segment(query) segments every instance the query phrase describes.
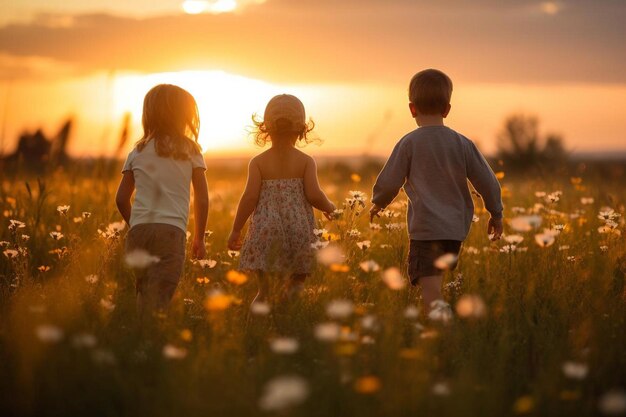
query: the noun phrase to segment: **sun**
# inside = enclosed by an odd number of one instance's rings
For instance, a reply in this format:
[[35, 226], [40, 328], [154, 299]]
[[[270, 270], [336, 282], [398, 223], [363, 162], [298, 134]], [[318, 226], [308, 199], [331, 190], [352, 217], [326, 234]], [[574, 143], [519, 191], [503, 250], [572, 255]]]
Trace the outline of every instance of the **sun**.
[[199, 141], [204, 151], [239, 151], [251, 146], [247, 130], [251, 125], [251, 114], [262, 112], [267, 101], [274, 95], [283, 92], [281, 87], [270, 83], [220, 71], [180, 71], [142, 75], [129, 74], [116, 77], [115, 86], [114, 112], [118, 117], [130, 111], [136, 131], [140, 131], [143, 96], [154, 86], [161, 83], [175, 84], [189, 91], [195, 98], [199, 109], [201, 124]]
[[225, 13], [234, 11], [238, 5], [236, 0], [185, 0], [182, 4], [182, 8], [185, 13], [190, 14], [213, 13], [217, 14], [220, 13]]

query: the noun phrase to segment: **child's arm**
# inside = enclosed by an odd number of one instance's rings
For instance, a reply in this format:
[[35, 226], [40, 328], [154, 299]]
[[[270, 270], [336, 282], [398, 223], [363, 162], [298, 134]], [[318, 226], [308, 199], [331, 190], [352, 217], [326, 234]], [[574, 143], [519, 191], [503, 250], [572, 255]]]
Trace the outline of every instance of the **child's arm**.
[[135, 188], [135, 184], [133, 172], [130, 170], [123, 172], [123, 176], [118, 188], [116, 195], [116, 203], [118, 210], [127, 224], [130, 224], [130, 219], [132, 206], [130, 201], [132, 195]]
[[195, 225], [194, 236], [192, 246], [192, 256], [197, 259], [203, 259], [206, 255], [206, 251], [204, 242], [204, 238], [208, 215], [209, 204], [208, 187], [204, 168], [194, 168], [192, 172], [192, 182], [194, 193], [194, 221]]
[[400, 189], [404, 184], [410, 168], [410, 157], [402, 147], [403, 141], [399, 141], [395, 146], [388, 160], [379, 175], [373, 188], [372, 205], [370, 212], [370, 221], [378, 214], [378, 212], [391, 203], [398, 193]]
[[491, 216], [488, 225], [487, 234], [492, 235], [490, 239], [495, 240], [499, 239], [503, 231], [502, 215], [503, 207], [501, 199], [501, 189], [498, 180], [483, 156], [473, 143], [470, 140], [467, 155], [467, 177], [473, 186], [483, 199], [485, 207]]
[[248, 177], [245, 189], [240, 200], [230, 236], [228, 240], [228, 248], [231, 250], [238, 250], [242, 247], [241, 236], [241, 231], [249, 218], [255, 210], [260, 194], [262, 182], [262, 178], [260, 170], [255, 159], [251, 159], [248, 169]]
[[326, 217], [330, 219], [330, 214], [337, 208], [327, 197], [320, 187], [317, 175], [317, 166], [315, 160], [309, 156], [306, 163], [304, 177], [304, 190], [306, 199], [311, 205], [324, 213]]

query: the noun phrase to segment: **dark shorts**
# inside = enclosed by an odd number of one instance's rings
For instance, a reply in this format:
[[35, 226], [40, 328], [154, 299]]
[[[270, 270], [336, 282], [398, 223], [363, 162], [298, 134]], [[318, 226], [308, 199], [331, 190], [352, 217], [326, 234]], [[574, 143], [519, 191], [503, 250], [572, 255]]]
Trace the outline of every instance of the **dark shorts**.
[[147, 223], [133, 226], [129, 231], [126, 238], [126, 254], [139, 249], [159, 258], [158, 262], [153, 263], [145, 268], [135, 269], [137, 295], [141, 294], [148, 302], [160, 308], [165, 308], [171, 299], [182, 275], [185, 257], [186, 234], [179, 228], [173, 225], [158, 223]]
[[[421, 277], [437, 275], [442, 274], [444, 270], [436, 267], [435, 262], [438, 258], [448, 253], [458, 256], [461, 247], [462, 241], [452, 240], [433, 240], [429, 241], [423, 240], [410, 240], [410, 246], [408, 258], [408, 275], [412, 285], [417, 285]], [[457, 262], [455, 262], [445, 269], [453, 270], [457, 266]]]

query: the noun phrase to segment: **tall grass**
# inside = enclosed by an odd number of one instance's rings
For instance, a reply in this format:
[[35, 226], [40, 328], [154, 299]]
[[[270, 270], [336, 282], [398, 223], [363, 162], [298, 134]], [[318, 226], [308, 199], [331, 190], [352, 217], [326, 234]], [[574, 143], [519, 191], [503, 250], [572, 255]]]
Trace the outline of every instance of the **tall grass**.
[[[392, 266], [403, 270], [408, 243], [405, 228], [384, 225], [405, 222], [403, 195], [395, 202], [379, 230], [372, 230], [358, 201], [333, 223], [318, 218], [319, 226], [346, 257], [339, 265], [319, 265], [299, 298], [284, 304], [272, 304], [270, 314], [252, 314], [249, 307], [257, 288], [251, 276], [244, 284], [227, 280], [227, 272], [236, 268], [237, 258], [224, 247], [244, 177], [209, 170], [211, 201], [207, 257], [217, 262], [213, 268], [189, 261], [169, 312], [148, 335], [143, 334], [135, 318], [133, 273], [124, 265], [122, 251], [125, 231], [107, 233], [107, 226], [121, 220], [114, 209], [115, 176], [60, 171], [39, 182], [24, 175], [4, 179], [0, 193], [0, 240], [4, 241], [0, 261], [0, 415], [153, 415], [262, 415], [275, 413], [294, 416], [515, 415], [597, 415], [619, 409], [620, 390], [626, 386], [626, 295], [624, 291], [625, 255], [624, 234], [598, 232], [605, 222], [596, 216], [607, 205], [619, 213], [616, 230], [624, 231], [626, 189], [614, 183], [563, 178], [528, 180], [502, 179], [507, 219], [531, 213], [541, 217], [542, 225], [526, 232], [505, 231], [525, 238], [514, 251], [503, 251], [507, 241], [489, 242], [485, 232], [488, 217], [477, 199], [477, 221], [464, 245], [458, 269], [446, 275], [446, 298], [454, 306], [471, 294], [486, 307], [485, 313], [456, 314], [449, 324], [415, 318], [408, 306], [419, 307], [419, 290], [408, 286], [398, 290], [390, 289], [380, 277]], [[374, 172], [361, 172], [360, 178], [326, 170], [321, 177], [334, 201], [341, 204], [352, 189], [370, 193]], [[564, 224], [552, 245], [543, 248], [535, 242], [535, 233]], [[287, 336], [298, 343], [293, 353], [278, 352], [271, 342]], [[336, 300], [349, 300], [353, 306], [343, 318], [331, 309]], [[320, 340], [320, 324], [339, 325], [339, 333]], [[554, 203], [536, 192], [563, 191]], [[25, 223], [23, 228], [8, 229], [12, 219]], [[289, 382], [280, 391], [282, 376], [297, 376]], [[278, 377], [278, 393], [267, 393]], [[55, 230], [64, 236], [56, 240], [49, 234]], [[371, 241], [361, 249], [356, 242]]]

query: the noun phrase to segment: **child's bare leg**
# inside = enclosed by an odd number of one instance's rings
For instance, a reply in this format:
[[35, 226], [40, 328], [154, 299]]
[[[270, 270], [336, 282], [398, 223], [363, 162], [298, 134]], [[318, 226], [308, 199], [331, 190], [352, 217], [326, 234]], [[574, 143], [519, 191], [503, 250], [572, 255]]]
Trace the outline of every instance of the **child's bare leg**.
[[293, 298], [301, 293], [304, 287], [304, 282], [308, 276], [308, 274], [300, 273], [292, 274], [287, 280], [284, 287], [281, 301], [286, 301]]
[[153, 338], [156, 324], [155, 310], [156, 312], [156, 304], [154, 298], [149, 293], [146, 288], [144, 291], [140, 291], [137, 293], [136, 300], [137, 314], [138, 320], [137, 322], [139, 333], [142, 339], [148, 339]]
[[158, 291], [158, 286], [151, 282], [143, 285], [141, 290], [137, 294], [136, 303], [139, 320], [142, 326], [147, 327], [153, 324], [158, 314], [164, 311], [167, 306], [165, 300], [162, 300]]
[[144, 319], [145, 309], [145, 303], [143, 295], [139, 292], [138, 292], [136, 296], [136, 309], [139, 320], [141, 323]]
[[257, 293], [250, 306], [250, 311], [247, 317], [245, 326], [246, 336], [246, 348], [251, 356], [256, 355], [262, 342], [263, 336], [268, 329], [269, 322], [261, 316], [257, 315], [255, 309], [255, 303], [264, 304], [269, 302], [270, 290], [269, 280], [267, 274], [260, 270], [253, 272], [256, 277], [258, 289]]
[[269, 295], [269, 283], [267, 277], [263, 271], [256, 271], [257, 280], [258, 286], [258, 291], [256, 296], [252, 302], [267, 302]]
[[152, 317], [155, 306], [154, 298], [150, 291], [149, 278], [147, 275], [145, 270], [140, 270], [136, 272], [137, 276], [136, 287], [136, 307], [139, 325], [145, 328], [149, 323]]
[[443, 279], [442, 275], [433, 275], [419, 278], [419, 284], [421, 288], [422, 296], [422, 303], [423, 301], [422, 309], [425, 316], [427, 316], [430, 311], [431, 303], [436, 300], [443, 298], [441, 288]]
[[290, 278], [289, 283], [288, 289], [291, 294], [289, 295], [298, 295], [304, 288], [304, 283], [309, 274], [292, 274]]

